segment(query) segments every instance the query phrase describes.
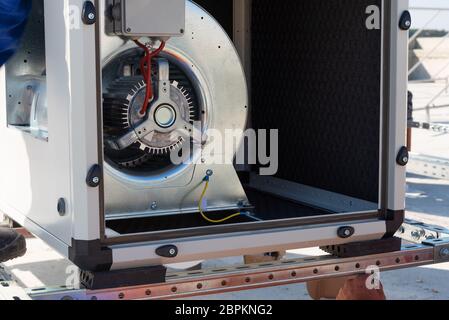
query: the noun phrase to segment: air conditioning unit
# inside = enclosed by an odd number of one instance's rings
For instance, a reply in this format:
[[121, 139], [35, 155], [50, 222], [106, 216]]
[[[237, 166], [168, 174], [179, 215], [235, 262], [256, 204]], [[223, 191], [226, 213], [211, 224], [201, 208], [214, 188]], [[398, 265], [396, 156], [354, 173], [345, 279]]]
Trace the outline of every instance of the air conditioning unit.
[[[343, 245], [391, 238], [402, 223], [404, 215], [405, 167], [408, 160], [405, 147], [407, 91], [407, 32], [402, 19], [408, 7], [407, 0], [324, 0], [302, 1], [199, 0], [195, 2], [174, 0], [128, 1], [34, 0], [32, 14], [19, 52], [1, 69], [0, 110], [0, 210], [45, 241], [84, 270], [99, 271], [128, 269], [316, 246]], [[228, 130], [233, 130], [236, 143], [214, 152], [206, 152], [216, 142], [211, 132], [225, 135]], [[246, 150], [243, 162], [236, 161], [237, 145]], [[257, 150], [258, 159], [251, 159], [248, 149]], [[222, 154], [222, 162], [213, 161]]]

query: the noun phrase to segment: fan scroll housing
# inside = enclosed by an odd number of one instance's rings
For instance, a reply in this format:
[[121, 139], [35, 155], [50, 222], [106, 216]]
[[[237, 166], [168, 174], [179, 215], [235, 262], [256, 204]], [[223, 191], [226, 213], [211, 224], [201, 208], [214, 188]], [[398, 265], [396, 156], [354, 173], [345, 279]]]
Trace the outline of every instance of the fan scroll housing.
[[[164, 93], [160, 86], [166, 86], [168, 103], [151, 103], [148, 116], [157, 128], [152, 135], [139, 135], [137, 128], [142, 128], [141, 122], [146, 120], [136, 116], [145, 88], [145, 84], [139, 72], [139, 61], [143, 52], [131, 41], [104, 34], [102, 38], [104, 111], [105, 177], [105, 208], [107, 217], [113, 218], [197, 212], [201, 190], [201, 183], [207, 171], [215, 172], [208, 192], [207, 211], [236, 210], [243, 203], [247, 203], [247, 198], [232, 164], [233, 150], [222, 150], [224, 155], [222, 163], [216, 163], [217, 154], [210, 156], [203, 151], [211, 142], [208, 138], [208, 129], [224, 133], [227, 128], [243, 132], [246, 126], [248, 98], [246, 79], [240, 59], [231, 40], [218, 22], [203, 9], [192, 2], [186, 1], [186, 26], [184, 36], [171, 38], [163, 51], [153, 62], [153, 79], [156, 102]], [[189, 161], [174, 165], [169, 157], [172, 152], [179, 152], [184, 144], [196, 144], [200, 148], [190, 148]], [[125, 148], [116, 146], [118, 139], [133, 129], [140, 138]], [[148, 38], [141, 38], [142, 42], [148, 42]]]

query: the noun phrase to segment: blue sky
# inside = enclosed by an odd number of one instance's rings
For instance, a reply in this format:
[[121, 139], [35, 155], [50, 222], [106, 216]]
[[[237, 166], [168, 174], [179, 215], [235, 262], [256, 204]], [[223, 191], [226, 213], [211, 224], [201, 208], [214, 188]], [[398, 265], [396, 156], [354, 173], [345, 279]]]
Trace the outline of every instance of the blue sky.
[[[438, 7], [449, 8], [449, 0], [410, 0], [410, 7]], [[412, 11], [413, 21], [413, 27], [418, 28], [422, 27], [435, 13], [435, 11], [418, 11], [414, 10], [416, 11]], [[444, 29], [449, 30], [449, 11], [440, 14], [439, 18], [436, 18], [434, 22], [429, 25], [428, 29]]]

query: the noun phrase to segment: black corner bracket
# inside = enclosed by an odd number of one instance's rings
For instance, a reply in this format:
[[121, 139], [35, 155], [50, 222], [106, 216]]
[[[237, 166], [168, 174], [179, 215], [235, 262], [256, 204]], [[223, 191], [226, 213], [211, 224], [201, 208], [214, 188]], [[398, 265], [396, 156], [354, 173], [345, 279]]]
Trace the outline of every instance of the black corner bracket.
[[395, 235], [402, 225], [405, 217], [405, 211], [403, 210], [396, 211], [388, 210], [382, 211], [381, 209], [380, 213], [386, 224], [386, 233], [382, 239], [368, 241], [348, 243], [340, 245], [332, 245], [319, 247], [324, 251], [341, 258], [345, 258], [384, 253], [398, 251], [401, 249], [402, 244], [402, 240]]
[[164, 266], [153, 266], [140, 268], [119, 270], [111, 270], [113, 262], [112, 249], [102, 246], [100, 240], [87, 241], [72, 239], [72, 245], [69, 249], [69, 260], [73, 262], [81, 270], [80, 275], [80, 282], [86, 289], [97, 290], [121, 287], [136, 286], [149, 284], [162, 283], [166, 281], [167, 268]]
[[388, 238], [393, 237], [400, 228], [404, 222], [405, 220], [405, 210], [399, 210], [395, 211], [391, 210], [386, 210], [384, 217], [386, 221], [386, 233], [384, 237], [384, 238]]
[[95, 272], [96, 271], [109, 271], [113, 263], [112, 252], [110, 248], [102, 246], [100, 240], [94, 240], [90, 241], [78, 240], [72, 239], [72, 245], [69, 249], [69, 259], [82, 270]]

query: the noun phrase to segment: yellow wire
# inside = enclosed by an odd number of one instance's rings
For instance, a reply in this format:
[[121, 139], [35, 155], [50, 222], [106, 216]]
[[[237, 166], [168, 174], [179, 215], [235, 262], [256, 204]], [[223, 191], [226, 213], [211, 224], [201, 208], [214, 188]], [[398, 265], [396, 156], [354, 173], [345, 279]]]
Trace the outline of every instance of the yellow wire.
[[229, 216], [223, 219], [219, 220], [214, 220], [207, 217], [203, 211], [202, 204], [204, 198], [209, 187], [209, 181], [206, 181], [205, 186], [201, 195], [198, 208], [200, 213], [205, 220], [211, 223], [213, 223], [215, 224], [224, 222], [241, 215], [241, 213], [240, 212]]

